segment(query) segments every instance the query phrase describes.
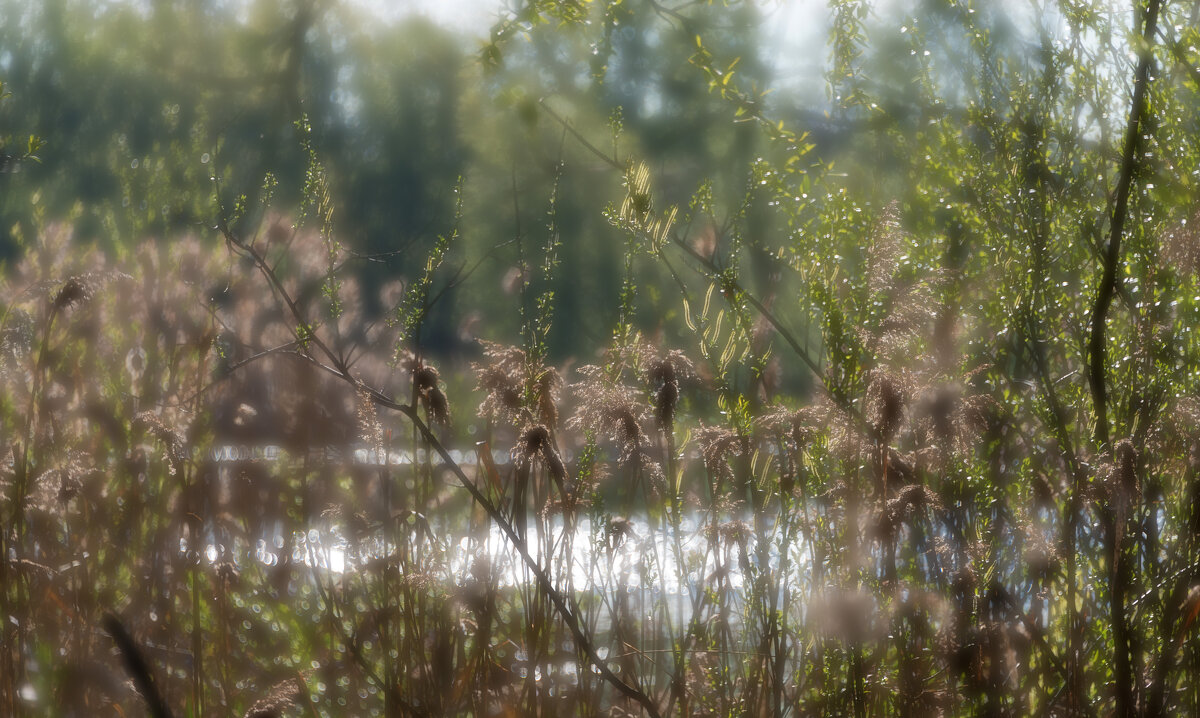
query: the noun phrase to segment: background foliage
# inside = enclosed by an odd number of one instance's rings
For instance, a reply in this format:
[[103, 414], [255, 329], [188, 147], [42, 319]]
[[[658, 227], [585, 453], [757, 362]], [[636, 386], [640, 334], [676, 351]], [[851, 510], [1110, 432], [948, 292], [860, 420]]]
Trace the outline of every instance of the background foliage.
[[[787, 88], [763, 26], [772, 6], [624, 0], [525, 3], [501, 13], [486, 40], [469, 40], [415, 17], [387, 24], [333, 1], [106, 3], [0, 3], [0, 188], [7, 265], [0, 295], [2, 490], [0, 713], [243, 715], [867, 715], [1156, 715], [1197, 713], [1200, 496], [1197, 197], [1200, 77], [1195, 3], [1052, 2], [1017, 8], [955, 0], [884, 4], [835, 0], [812, 19], [827, 25], [824, 98]], [[154, 686], [131, 683], [119, 656], [145, 658]]]

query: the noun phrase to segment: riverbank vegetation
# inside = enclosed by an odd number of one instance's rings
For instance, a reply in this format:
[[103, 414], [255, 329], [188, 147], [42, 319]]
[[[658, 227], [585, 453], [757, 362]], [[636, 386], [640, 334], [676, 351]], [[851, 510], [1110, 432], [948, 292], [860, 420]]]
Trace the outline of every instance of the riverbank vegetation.
[[1180, 3], [1041, 3], [1022, 11], [956, 0], [881, 5], [837, 0], [813, 16], [827, 27], [824, 98], [788, 86], [763, 26], [772, 8], [751, 3], [533, 2], [505, 12], [475, 46], [419, 19], [371, 26], [349, 6], [314, 1], [96, 7], [64, 0], [35, 11], [4, 4], [1, 199], [9, 255], [0, 287], [0, 632], [0, 713], [11, 715], [475, 716], [1172, 715], [1200, 713], [1200, 563], [1200, 242], [1200, 51], [1196, 9]]

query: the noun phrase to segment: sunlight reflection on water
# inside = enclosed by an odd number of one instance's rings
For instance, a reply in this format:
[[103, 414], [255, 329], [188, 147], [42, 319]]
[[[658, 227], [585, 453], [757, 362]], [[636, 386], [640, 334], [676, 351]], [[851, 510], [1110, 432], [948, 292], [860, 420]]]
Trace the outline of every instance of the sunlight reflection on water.
[[[525, 527], [526, 547], [533, 560], [563, 593], [609, 601], [623, 594], [650, 609], [663, 603], [671, 605], [671, 622], [681, 625], [690, 615], [690, 607], [699, 595], [717, 585], [738, 594], [750, 579], [746, 573], [777, 572], [781, 566], [778, 539], [771, 530], [764, 545], [748, 530], [742, 543], [728, 539], [713, 540], [717, 527], [710, 515], [698, 512], [681, 518], [677, 529], [662, 520], [645, 515], [622, 517], [582, 514], [567, 522], [561, 515], [530, 519]], [[431, 526], [422, 515], [413, 513], [387, 545], [381, 534], [351, 543], [344, 526], [326, 522], [294, 533], [289, 541], [280, 522], [250, 546], [227, 546], [210, 533], [197, 559], [212, 565], [230, 561], [239, 566], [251, 563], [267, 567], [279, 566], [289, 549], [288, 563], [318, 572], [337, 575], [378, 569], [381, 560], [396, 561], [396, 549], [403, 546], [437, 555], [438, 575], [459, 590], [475, 580], [471, 574], [480, 565], [487, 565], [487, 581], [502, 590], [529, 588], [537, 579], [500, 527]], [[208, 458], [219, 464], [249, 461], [276, 461], [284, 454], [278, 446], [253, 447], [224, 445], [207, 450]], [[386, 456], [361, 448], [346, 453], [355, 465], [412, 466], [411, 452], [395, 451]], [[802, 575], [809, 559], [803, 542], [795, 539], [788, 545], [789, 571]], [[476, 452], [451, 450], [451, 458], [465, 467], [475, 465]], [[495, 465], [509, 464], [509, 452], [494, 450], [490, 454]], [[342, 452], [327, 448], [316, 452], [331, 460], [343, 460]], [[431, 458], [419, 450], [415, 459], [422, 464]], [[180, 552], [188, 553], [187, 538], [180, 538]]]

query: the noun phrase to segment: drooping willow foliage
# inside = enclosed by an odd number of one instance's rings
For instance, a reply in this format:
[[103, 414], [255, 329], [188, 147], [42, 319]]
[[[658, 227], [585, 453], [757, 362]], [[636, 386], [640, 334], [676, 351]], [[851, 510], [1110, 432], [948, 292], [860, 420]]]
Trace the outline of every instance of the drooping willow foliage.
[[[509, 296], [523, 333], [481, 342], [472, 358], [432, 356], [421, 341], [432, 305], [456, 294], [478, 257], [455, 269], [447, 259], [472, 230], [461, 209], [472, 179], [460, 181], [455, 229], [440, 238], [418, 277], [377, 299], [393, 312], [376, 319], [348, 267], [361, 260], [340, 238], [324, 171], [312, 147], [304, 222], [228, 197], [213, 175], [212, 239], [149, 243], [119, 259], [72, 245], [69, 222], [47, 223], [0, 285], [1, 548], [0, 713], [88, 715], [501, 715], [1183, 715], [1200, 713], [1200, 545], [1200, 285], [1197, 7], [1149, 0], [1129, 8], [1061, 1], [1016, 14], [968, 2], [925, 3], [911, 17], [893, 17], [859, 2], [831, 2], [830, 119], [853, 130], [853, 144], [832, 167], [802, 127], [692, 30], [689, 4], [624, 2], [534, 3], [496, 27], [484, 64], [502, 63], [513, 44], [545, 32], [595, 34], [598, 54], [632, 12], [650, 13], [663, 40], [694, 45], [692, 61], [737, 125], [754, 124], [770, 148], [750, 166], [729, 169], [747, 189], [729, 205], [699, 176], [689, 201], [671, 202], [660, 169], [623, 146], [618, 118], [611, 137], [589, 137], [548, 100], [532, 108], [624, 189], [592, 215], [625, 249], [618, 321], [605, 352], [554, 367], [546, 340], [565, 316], [552, 289], [564, 235], [555, 206], [573, 165], [557, 163], [547, 207], [544, 244], [517, 230]], [[671, 315], [648, 322], [642, 307], [646, 295], [673, 296]], [[589, 59], [593, 82], [604, 82], [604, 63]]]

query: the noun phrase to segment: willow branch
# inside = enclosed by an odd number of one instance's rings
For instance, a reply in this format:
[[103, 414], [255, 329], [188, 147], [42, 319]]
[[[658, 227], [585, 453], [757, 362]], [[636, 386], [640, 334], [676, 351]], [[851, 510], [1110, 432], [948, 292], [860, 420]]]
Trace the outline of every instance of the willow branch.
[[1161, 3], [1157, 0], [1150, 0], [1142, 36], [1143, 45], [1140, 49], [1131, 108], [1125, 134], [1121, 166], [1110, 225], [1110, 236], [1103, 258], [1103, 271], [1091, 317], [1091, 330], [1088, 348], [1089, 362], [1089, 381], [1095, 413], [1094, 438], [1098, 446], [1106, 446], [1110, 440], [1110, 426], [1108, 407], [1106, 333], [1107, 317], [1114, 295], [1121, 282], [1120, 272], [1122, 240], [1134, 174], [1137, 168], [1138, 153], [1152, 57], [1151, 48]]
[[[1110, 446], [1111, 436], [1108, 406], [1107, 318], [1114, 294], [1120, 285], [1121, 246], [1134, 174], [1137, 168], [1143, 117], [1145, 109], [1150, 67], [1153, 60], [1151, 49], [1160, 8], [1161, 0], [1149, 0], [1142, 33], [1131, 108], [1125, 134], [1121, 168], [1115, 193], [1109, 240], [1103, 258], [1103, 272], [1092, 313], [1089, 345], [1089, 382], [1095, 414], [1094, 441], [1100, 451]], [[1121, 530], [1110, 510], [1103, 510], [1102, 515], [1107, 526], [1109, 558], [1109, 611], [1112, 624], [1114, 674], [1116, 698], [1116, 715], [1125, 718], [1133, 715], [1136, 709], [1134, 678], [1130, 652], [1131, 636], [1125, 604], [1129, 568], [1122, 554]]]
[[113, 639], [119, 650], [127, 671], [147, 705], [151, 718], [172, 718], [172, 714], [161, 696], [149, 667], [132, 637], [114, 614], [106, 613], [102, 620], [103, 626]]

